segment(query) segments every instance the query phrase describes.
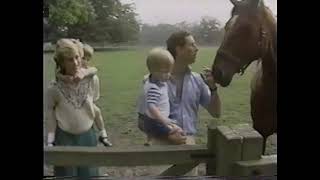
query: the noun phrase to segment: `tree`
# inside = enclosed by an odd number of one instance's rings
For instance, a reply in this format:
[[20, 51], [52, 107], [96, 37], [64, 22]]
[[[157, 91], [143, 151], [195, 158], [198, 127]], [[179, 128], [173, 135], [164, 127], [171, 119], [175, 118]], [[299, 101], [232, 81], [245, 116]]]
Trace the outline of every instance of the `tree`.
[[137, 39], [139, 31], [139, 25], [136, 19], [136, 14], [131, 4], [121, 4], [119, 0], [48, 0], [49, 8], [50, 13], [49, 18], [49, 24], [52, 31], [51, 35], [56, 38], [67, 37], [79, 38], [86, 41], [119, 42], [124, 42]]
[[201, 35], [199, 36], [203, 41], [204, 39], [204, 43], [211, 44], [215, 43], [221, 40], [222, 39], [219, 39], [221, 35], [220, 32], [220, 25], [219, 21], [215, 18], [210, 17], [206, 16], [207, 17], [202, 17], [201, 22], [200, 20], [200, 25], [199, 29], [197, 33], [200, 33], [197, 35]]
[[165, 41], [170, 35], [172, 33], [179, 30], [185, 30], [191, 33], [196, 40], [198, 44], [203, 45], [218, 45], [221, 41], [223, 37], [223, 30], [220, 26], [220, 24], [215, 18], [209, 17], [203, 17], [200, 23], [196, 23], [190, 24], [185, 21], [173, 25], [167, 24], [161, 24], [155, 25], [143, 24], [140, 33], [140, 42], [145, 45], [165, 45]]
[[166, 38], [167, 39], [170, 35], [170, 34], [178, 30], [179, 28], [174, 25], [166, 24], [159, 24], [155, 26], [147, 25], [149, 24], [143, 24], [141, 30], [140, 37], [140, 41], [142, 44], [155, 45], [165, 45]]
[[114, 27], [110, 32], [111, 37], [113, 42], [117, 42], [134, 41], [138, 40], [138, 35], [140, 30], [139, 25], [139, 24], [136, 19], [137, 14], [134, 11], [134, 7], [133, 9], [132, 4], [125, 4], [123, 5], [117, 4], [117, 9], [113, 23]]
[[49, 0], [51, 1], [47, 1], [47, 2], [49, 6], [49, 16], [48, 20], [49, 24], [53, 27], [55, 27], [55, 30], [61, 33], [66, 33], [67, 35], [68, 27], [79, 24], [85, 24], [89, 22], [89, 20], [95, 19], [95, 15], [94, 10], [89, 0]]

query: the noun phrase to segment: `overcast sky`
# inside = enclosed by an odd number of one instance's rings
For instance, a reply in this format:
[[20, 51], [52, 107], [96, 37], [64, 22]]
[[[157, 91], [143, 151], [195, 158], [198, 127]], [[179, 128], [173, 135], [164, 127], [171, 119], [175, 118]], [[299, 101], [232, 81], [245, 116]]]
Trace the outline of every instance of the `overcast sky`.
[[[126, 3], [135, 3], [136, 12], [139, 14], [138, 19], [143, 23], [154, 24], [163, 23], [174, 24], [179, 22], [186, 21], [190, 23], [195, 22], [199, 22], [202, 16], [209, 16], [217, 18], [221, 23], [225, 23], [229, 19], [232, 6], [231, 2], [228, 0], [120, 0], [121, 2]], [[277, 0], [264, 0], [266, 6], [267, 6], [272, 10], [274, 14], [277, 14]]]

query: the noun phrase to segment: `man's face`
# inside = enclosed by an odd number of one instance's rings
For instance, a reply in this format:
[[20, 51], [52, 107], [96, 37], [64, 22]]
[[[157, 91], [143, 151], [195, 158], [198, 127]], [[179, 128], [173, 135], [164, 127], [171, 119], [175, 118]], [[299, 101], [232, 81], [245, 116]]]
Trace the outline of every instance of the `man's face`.
[[176, 48], [177, 56], [180, 56], [184, 63], [189, 64], [187, 65], [194, 63], [196, 59], [196, 57], [198, 50], [197, 46], [193, 37], [193, 36], [190, 35], [184, 38], [186, 42], [184, 46], [179, 46]]

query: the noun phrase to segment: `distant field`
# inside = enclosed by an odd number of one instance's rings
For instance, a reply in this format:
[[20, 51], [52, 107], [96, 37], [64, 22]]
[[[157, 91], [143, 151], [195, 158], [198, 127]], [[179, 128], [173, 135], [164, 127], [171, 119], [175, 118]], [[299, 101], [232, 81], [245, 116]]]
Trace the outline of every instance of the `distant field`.
[[[136, 106], [136, 101], [143, 76], [147, 71], [145, 64], [145, 58], [146, 54], [149, 49], [139, 49], [122, 51], [96, 52], [93, 58], [92, 65], [97, 67], [101, 85], [101, 97], [98, 104], [102, 111], [106, 127], [115, 146], [135, 144], [142, 144], [144, 141], [144, 135], [137, 129]], [[250, 93], [249, 88], [251, 76], [251, 68], [241, 77], [235, 76], [232, 84], [227, 88], [218, 88], [222, 102], [222, 117], [219, 119], [214, 119], [203, 109], [201, 109], [200, 116], [200, 120], [198, 124], [199, 128], [199, 133], [197, 137], [197, 142], [201, 144], [206, 143], [207, 125], [214, 121], [221, 125], [233, 125], [241, 123], [251, 123], [250, 117], [249, 98]], [[217, 48], [211, 47], [200, 48], [196, 62], [193, 66], [193, 71], [197, 72], [201, 72], [203, 66], [211, 66]], [[54, 64], [52, 58], [52, 54], [44, 54], [45, 68], [44, 73], [45, 86], [54, 76]]]

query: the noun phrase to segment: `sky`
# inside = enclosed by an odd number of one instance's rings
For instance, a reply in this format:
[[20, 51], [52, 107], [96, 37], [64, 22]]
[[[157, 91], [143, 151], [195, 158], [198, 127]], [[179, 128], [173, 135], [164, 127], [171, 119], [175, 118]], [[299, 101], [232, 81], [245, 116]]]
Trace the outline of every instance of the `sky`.
[[[155, 25], [161, 23], [173, 24], [185, 21], [189, 23], [199, 22], [202, 16], [209, 16], [217, 18], [221, 23], [225, 23], [230, 17], [230, 12], [233, 6], [229, 0], [119, 0], [123, 3], [135, 3], [136, 12], [141, 23], [146, 23]], [[277, 13], [277, 0], [264, 0], [265, 5], [271, 9], [276, 16]]]

